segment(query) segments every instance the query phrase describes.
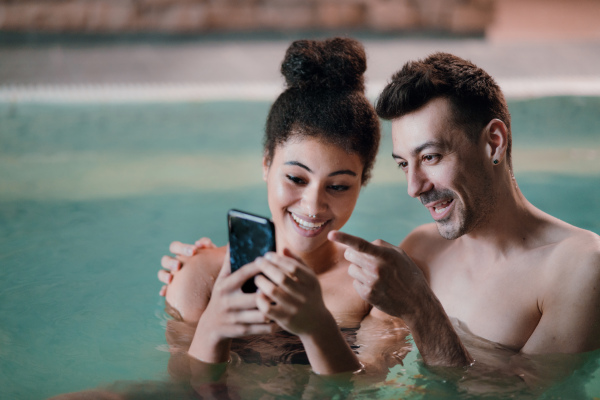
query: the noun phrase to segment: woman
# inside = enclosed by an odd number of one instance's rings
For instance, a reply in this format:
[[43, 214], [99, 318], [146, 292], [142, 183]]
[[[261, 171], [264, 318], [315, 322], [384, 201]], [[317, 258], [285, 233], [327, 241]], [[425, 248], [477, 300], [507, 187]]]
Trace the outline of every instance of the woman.
[[[328, 374], [359, 370], [360, 364], [341, 334], [339, 328], [357, 328], [371, 312], [371, 307], [353, 290], [352, 279], [347, 273], [348, 263], [343, 257], [344, 247], [327, 239], [327, 234], [342, 227], [350, 218], [362, 186], [366, 185], [377, 153], [380, 136], [378, 119], [364, 92], [365, 51], [359, 42], [349, 39], [336, 38], [322, 42], [304, 40], [295, 42], [288, 48], [281, 70], [286, 79], [287, 88], [272, 105], [267, 121], [264, 145], [263, 178], [267, 184], [269, 206], [276, 229], [277, 254], [271, 253], [242, 268], [234, 274], [230, 273], [226, 248], [216, 248], [206, 241], [195, 246], [205, 248], [192, 257], [163, 257], [162, 266], [174, 273], [162, 271], [158, 277], [170, 286], [162, 290], [168, 303], [184, 321], [198, 324], [188, 353], [193, 357], [209, 364], [229, 361], [232, 338], [269, 334], [281, 328], [300, 337], [312, 369], [318, 374]], [[241, 285], [253, 276], [260, 291], [254, 294], [241, 293]], [[171, 250], [176, 254], [182, 249], [194, 251], [192, 247], [174, 243]], [[182, 261], [187, 265], [175, 274]]]

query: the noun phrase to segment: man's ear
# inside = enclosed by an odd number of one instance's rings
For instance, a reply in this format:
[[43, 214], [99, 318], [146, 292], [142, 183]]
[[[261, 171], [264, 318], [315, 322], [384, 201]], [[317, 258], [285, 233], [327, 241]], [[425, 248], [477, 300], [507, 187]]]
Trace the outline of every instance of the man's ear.
[[506, 154], [508, 143], [508, 130], [504, 122], [498, 119], [492, 119], [485, 128], [484, 138], [486, 142], [486, 151], [491, 163], [496, 164], [500, 163], [506, 158]]
[[268, 160], [266, 156], [263, 156], [263, 160], [262, 164], [263, 168], [263, 175], [262, 177], [265, 182], [267, 180], [267, 176], [270, 165], [270, 161]]

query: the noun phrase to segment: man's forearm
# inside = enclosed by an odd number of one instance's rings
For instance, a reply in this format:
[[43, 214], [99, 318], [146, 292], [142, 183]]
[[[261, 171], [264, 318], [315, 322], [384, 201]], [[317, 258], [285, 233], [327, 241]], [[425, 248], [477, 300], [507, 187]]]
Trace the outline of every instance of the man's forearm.
[[427, 302], [425, 302], [419, 311], [418, 315], [403, 317], [410, 330], [416, 345], [426, 365], [437, 366], [461, 367], [471, 365], [473, 360], [462, 343], [451, 322], [438, 299], [432, 293]]

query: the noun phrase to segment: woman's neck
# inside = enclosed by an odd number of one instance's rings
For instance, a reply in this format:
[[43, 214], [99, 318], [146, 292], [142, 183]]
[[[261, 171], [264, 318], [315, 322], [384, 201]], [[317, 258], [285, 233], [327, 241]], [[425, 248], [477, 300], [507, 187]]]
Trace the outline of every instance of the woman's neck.
[[302, 261], [318, 275], [326, 272], [338, 264], [341, 259], [343, 259], [343, 255], [344, 249], [339, 245], [330, 241], [327, 241], [317, 248], [310, 251], [302, 252], [298, 252], [291, 249], [292, 253], [302, 259]]

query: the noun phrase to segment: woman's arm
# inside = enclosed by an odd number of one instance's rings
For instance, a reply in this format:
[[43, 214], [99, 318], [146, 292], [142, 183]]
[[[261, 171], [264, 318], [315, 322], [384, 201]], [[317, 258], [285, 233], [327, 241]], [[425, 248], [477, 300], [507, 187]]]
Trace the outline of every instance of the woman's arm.
[[221, 269], [215, 282], [211, 297], [206, 308], [200, 318], [188, 354], [193, 357], [205, 363], [222, 363], [230, 360], [230, 345], [232, 339], [246, 336], [272, 333], [275, 327], [256, 307], [256, 293], [245, 293], [240, 289], [244, 283], [260, 272], [254, 263], [246, 265], [234, 274], [230, 273], [229, 253], [227, 252]]
[[258, 275], [255, 281], [260, 291], [257, 301], [258, 308], [267, 317], [273, 320], [284, 329], [299, 336], [303, 344], [312, 368], [317, 374], [331, 374], [358, 371], [361, 366], [356, 356], [344, 339], [332, 315], [327, 309], [324, 303], [320, 285], [316, 275], [298, 259], [285, 249], [283, 256], [275, 253], [268, 253], [262, 258], [257, 259], [254, 264], [258, 265], [261, 271], [265, 276]]

